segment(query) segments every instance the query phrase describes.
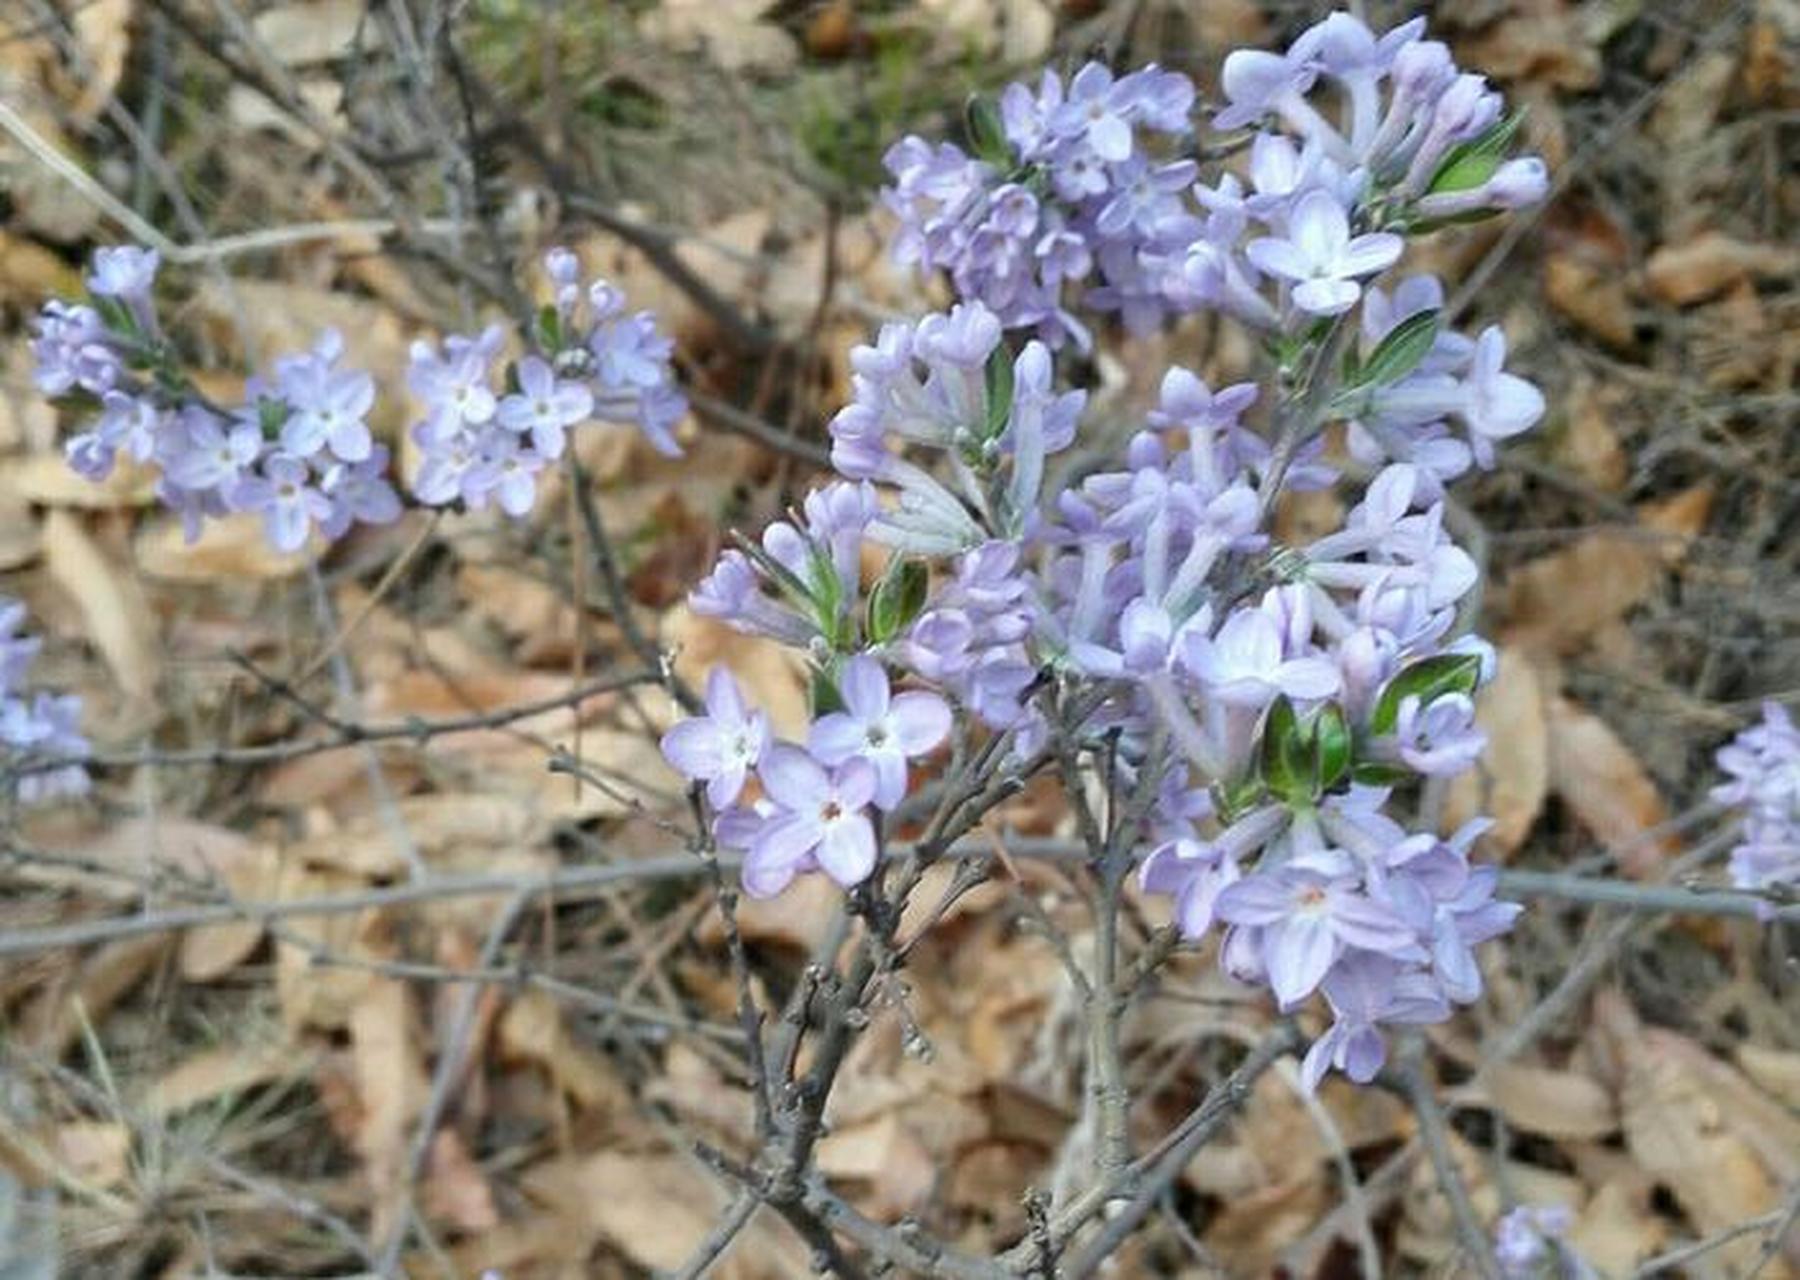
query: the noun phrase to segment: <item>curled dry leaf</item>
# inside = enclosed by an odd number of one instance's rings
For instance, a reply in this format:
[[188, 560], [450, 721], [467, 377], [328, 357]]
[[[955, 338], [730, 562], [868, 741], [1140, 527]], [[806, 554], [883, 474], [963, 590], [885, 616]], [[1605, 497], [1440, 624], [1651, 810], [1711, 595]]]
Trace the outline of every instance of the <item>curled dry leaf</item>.
[[421, 1190], [426, 1214], [462, 1233], [486, 1232], [499, 1224], [499, 1218], [491, 1187], [460, 1136], [452, 1129], [441, 1129], [431, 1137]]
[[41, 452], [7, 461], [0, 468], [0, 485], [28, 502], [46, 507], [103, 510], [145, 506], [154, 499], [155, 472], [127, 457], [121, 458], [113, 473], [104, 482], [89, 481], [73, 471], [58, 453]]
[[1577, 256], [1559, 253], [1550, 256], [1545, 263], [1544, 292], [1552, 307], [1579, 327], [1619, 352], [1630, 352], [1637, 347], [1634, 308], [1621, 277]]
[[526, 991], [513, 1000], [499, 1020], [498, 1043], [503, 1056], [534, 1063], [546, 1070], [559, 1089], [583, 1109], [607, 1115], [621, 1115], [630, 1108], [630, 1091], [607, 1058], [569, 1035], [560, 1006], [550, 994], [540, 991]]
[[1657, 786], [1631, 749], [1603, 720], [1562, 696], [1552, 696], [1547, 703], [1551, 788], [1584, 827], [1612, 853], [1624, 874], [1634, 879], [1647, 879], [1657, 874], [1680, 847], [1674, 835], [1646, 838], [1645, 833], [1664, 825], [1671, 814]]

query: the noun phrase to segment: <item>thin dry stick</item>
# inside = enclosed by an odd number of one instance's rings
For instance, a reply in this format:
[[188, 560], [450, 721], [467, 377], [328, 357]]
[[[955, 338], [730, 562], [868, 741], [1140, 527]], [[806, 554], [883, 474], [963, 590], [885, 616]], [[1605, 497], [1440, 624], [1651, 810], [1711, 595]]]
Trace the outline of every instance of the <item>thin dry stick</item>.
[[1404, 1052], [1404, 1062], [1394, 1071], [1395, 1082], [1411, 1105], [1419, 1124], [1419, 1135], [1449, 1205], [1462, 1250], [1482, 1280], [1504, 1280], [1484, 1228], [1476, 1212], [1451, 1148], [1448, 1126], [1423, 1071], [1424, 1041], [1417, 1037]]
[[337, 721], [325, 736], [234, 748], [220, 744], [171, 750], [146, 749], [94, 755], [28, 759], [0, 772], [0, 776], [20, 777], [72, 766], [99, 769], [254, 766], [279, 763], [362, 744], [399, 740], [425, 741], [445, 734], [503, 727], [542, 713], [573, 708], [594, 697], [640, 685], [662, 683], [661, 672], [645, 671], [603, 677], [561, 694], [503, 707], [489, 712], [452, 717], [407, 719], [369, 723]]

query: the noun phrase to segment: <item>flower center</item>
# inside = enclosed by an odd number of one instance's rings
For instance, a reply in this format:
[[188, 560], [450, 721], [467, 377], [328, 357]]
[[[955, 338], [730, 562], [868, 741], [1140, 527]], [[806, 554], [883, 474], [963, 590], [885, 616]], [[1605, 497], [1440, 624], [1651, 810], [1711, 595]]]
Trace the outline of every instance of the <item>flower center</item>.
[[886, 745], [889, 740], [888, 730], [882, 725], [875, 725], [867, 729], [866, 740], [871, 747], [881, 747]]
[[825, 802], [820, 811], [820, 815], [823, 821], [830, 823], [835, 822], [844, 816], [844, 810], [836, 800]]

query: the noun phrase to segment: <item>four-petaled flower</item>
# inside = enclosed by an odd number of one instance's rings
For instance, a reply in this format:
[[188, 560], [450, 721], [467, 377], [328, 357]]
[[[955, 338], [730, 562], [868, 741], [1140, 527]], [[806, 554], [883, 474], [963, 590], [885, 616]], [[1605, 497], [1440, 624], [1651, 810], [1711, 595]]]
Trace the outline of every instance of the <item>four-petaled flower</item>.
[[1335, 316], [1351, 309], [1362, 295], [1359, 279], [1382, 271], [1399, 259], [1404, 243], [1397, 234], [1373, 232], [1352, 237], [1346, 210], [1334, 195], [1316, 187], [1300, 198], [1293, 211], [1285, 237], [1263, 237], [1250, 241], [1244, 253], [1259, 270], [1292, 283], [1292, 301], [1298, 309], [1316, 316]]
[[705, 781], [707, 798], [717, 810], [735, 803], [751, 770], [758, 764], [770, 743], [770, 726], [765, 712], [748, 709], [734, 678], [725, 666], [715, 666], [708, 676], [705, 703], [707, 714], [682, 721], [669, 730], [661, 740], [661, 751], [670, 764], [692, 781]]
[[840, 765], [856, 757], [868, 761], [876, 775], [875, 804], [883, 810], [892, 810], [907, 793], [907, 761], [929, 753], [946, 739], [951, 729], [951, 711], [941, 695], [924, 691], [891, 693], [887, 677], [878, 660], [860, 654], [846, 662], [839, 683], [846, 710], [825, 715], [813, 724], [807, 743], [813, 755], [826, 765]]
[[867, 808], [875, 796], [877, 781], [874, 767], [860, 757], [849, 758], [839, 769], [829, 771], [803, 749], [783, 744], [772, 747], [757, 770], [767, 797], [778, 809], [760, 827], [742, 868], [742, 883], [753, 896], [769, 896], [780, 891], [801, 870], [816, 864], [841, 886], [851, 889], [868, 877], [876, 862], [877, 841]]

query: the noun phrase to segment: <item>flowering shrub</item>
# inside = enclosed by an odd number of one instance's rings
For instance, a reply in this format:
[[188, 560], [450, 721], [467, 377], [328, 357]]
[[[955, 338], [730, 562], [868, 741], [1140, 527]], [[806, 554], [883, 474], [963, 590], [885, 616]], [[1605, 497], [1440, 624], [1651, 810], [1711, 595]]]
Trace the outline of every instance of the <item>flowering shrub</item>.
[[[1145, 891], [1170, 897], [1185, 938], [1218, 934], [1223, 966], [1294, 1010], [1321, 992], [1335, 1019], [1304, 1062], [1309, 1085], [1332, 1067], [1368, 1081], [1384, 1063], [1383, 1025], [1438, 1022], [1482, 991], [1473, 947], [1509, 928], [1519, 908], [1494, 899], [1496, 872], [1468, 861], [1480, 821], [1446, 839], [1409, 827], [1397, 798], [1415, 783], [1461, 773], [1483, 748], [1471, 697], [1492, 672], [1492, 650], [1454, 625], [1479, 572], [1446, 531], [1442, 487], [1543, 415], [1542, 396], [1506, 369], [1500, 330], [1465, 336], [1443, 323], [1443, 285], [1418, 274], [1378, 286], [1414, 233], [1517, 206], [1544, 194], [1542, 163], [1504, 155], [1514, 128], [1496, 96], [1412, 22], [1382, 37], [1338, 13], [1279, 54], [1238, 52], [1226, 60], [1219, 130], [1249, 127], [1249, 187], [1229, 171], [1205, 181], [1191, 133], [1192, 84], [1152, 66], [1118, 78], [1097, 63], [973, 106], [974, 154], [908, 137], [888, 153], [897, 258], [945, 273], [960, 299], [948, 312], [889, 326], [852, 354], [853, 400], [831, 422], [837, 481], [809, 497], [802, 516], [725, 555], [693, 597], [696, 610], [803, 650], [817, 672], [821, 714], [804, 747], [776, 745], [728, 681], [713, 680], [706, 718], [677, 726], [664, 743], [671, 764], [706, 787], [719, 843], [746, 851], [745, 889], [770, 893], [815, 865], [849, 886], [871, 875], [913, 760], [949, 735], [965, 757], [980, 737], [999, 744], [1003, 771], [1049, 752], [1070, 763], [1069, 786], [1142, 797], [1128, 834]], [[1167, 371], [1158, 405], [1113, 465], [1064, 457], [1080, 434], [1085, 395], [1059, 383], [1056, 349], [1091, 332], [1079, 313], [1118, 313], [1133, 329], [1197, 308], [1224, 312], [1260, 332], [1277, 370], [1271, 384], [1212, 388], [1184, 367]], [[1280, 493], [1346, 479], [1324, 454], [1324, 427], [1341, 421], [1361, 495], [1339, 528], [1303, 546], [1278, 545], [1269, 520]], [[866, 594], [859, 574], [864, 544], [884, 549], [888, 568]], [[1323, 87], [1341, 106], [1342, 128], [1326, 119]]]
[[1764, 704], [1762, 721], [1743, 731], [1717, 753], [1718, 767], [1732, 779], [1714, 788], [1712, 795], [1717, 802], [1741, 808], [1743, 815], [1742, 839], [1731, 853], [1730, 870], [1736, 887], [1754, 890], [1792, 889], [1800, 884], [1800, 733], [1786, 709], [1775, 702]]
[[[877, 874], [911, 788], [945, 742], [978, 778], [956, 804], [992, 803], [1046, 761], [1060, 769], [1107, 876], [1136, 864], [1144, 891], [1169, 898], [1183, 938], [1217, 937], [1222, 966], [1294, 1011], [1320, 994], [1334, 1018], [1305, 1058], [1309, 1086], [1332, 1067], [1366, 1081], [1383, 1066], [1385, 1025], [1439, 1022], [1482, 991], [1473, 948], [1509, 928], [1519, 908], [1495, 899], [1496, 872], [1469, 862], [1480, 821], [1445, 839], [1411, 826], [1411, 792], [1466, 770], [1483, 748], [1471, 698], [1493, 671], [1492, 650], [1455, 623], [1480, 574], [1447, 530], [1443, 487], [1542, 417], [1543, 397], [1507, 368], [1504, 334], [1452, 330], [1438, 279], [1393, 273], [1411, 236], [1531, 203], [1547, 188], [1541, 161], [1507, 156], [1517, 122], [1479, 76], [1460, 72], [1419, 20], [1382, 35], [1336, 13], [1280, 53], [1238, 51], [1225, 60], [1214, 147], [1197, 144], [1192, 83], [1152, 66], [1119, 77], [1096, 63], [973, 104], [968, 151], [906, 137], [887, 154], [897, 258], [946, 275], [958, 299], [946, 312], [890, 324], [852, 353], [853, 399], [830, 422], [836, 480], [809, 495], [799, 512], [725, 554], [693, 594], [694, 610], [800, 650], [815, 671], [815, 718], [800, 742], [781, 742], [724, 671], [709, 678], [704, 711], [664, 737], [668, 762], [703, 789], [713, 840], [744, 855], [744, 888], [764, 896], [817, 869], [851, 889]], [[155, 254], [126, 247], [97, 255], [84, 303], [46, 305], [37, 324], [38, 385], [96, 411], [67, 453], [84, 475], [105, 476], [121, 450], [158, 470], [157, 492], [195, 534], [210, 515], [255, 511], [280, 549], [397, 518], [405, 501], [525, 513], [572, 429], [593, 420], [633, 424], [666, 453], [684, 407], [658, 327], [560, 249], [545, 260], [554, 299], [512, 342], [501, 327], [414, 346], [408, 380], [424, 412], [410, 429], [418, 466], [406, 486], [368, 427], [375, 390], [332, 333], [248, 383], [242, 404], [221, 407], [200, 394], [154, 315]], [[1273, 370], [1267, 381], [1214, 388], [1180, 365], [1163, 376], [1159, 403], [1115, 457], [1082, 438], [1086, 398], [1059, 365], [1110, 315], [1136, 331], [1200, 309], [1230, 316], [1259, 335]], [[1358, 491], [1340, 527], [1302, 545], [1282, 545], [1270, 519], [1283, 492], [1345, 483]], [[1088, 793], [1112, 796], [1104, 839], [1088, 807]], [[866, 549], [886, 554], [886, 571], [865, 587]], [[1325, 453], [1330, 425], [1342, 423], [1345, 459]], [[1218, 163], [1242, 151], [1244, 177]]]

